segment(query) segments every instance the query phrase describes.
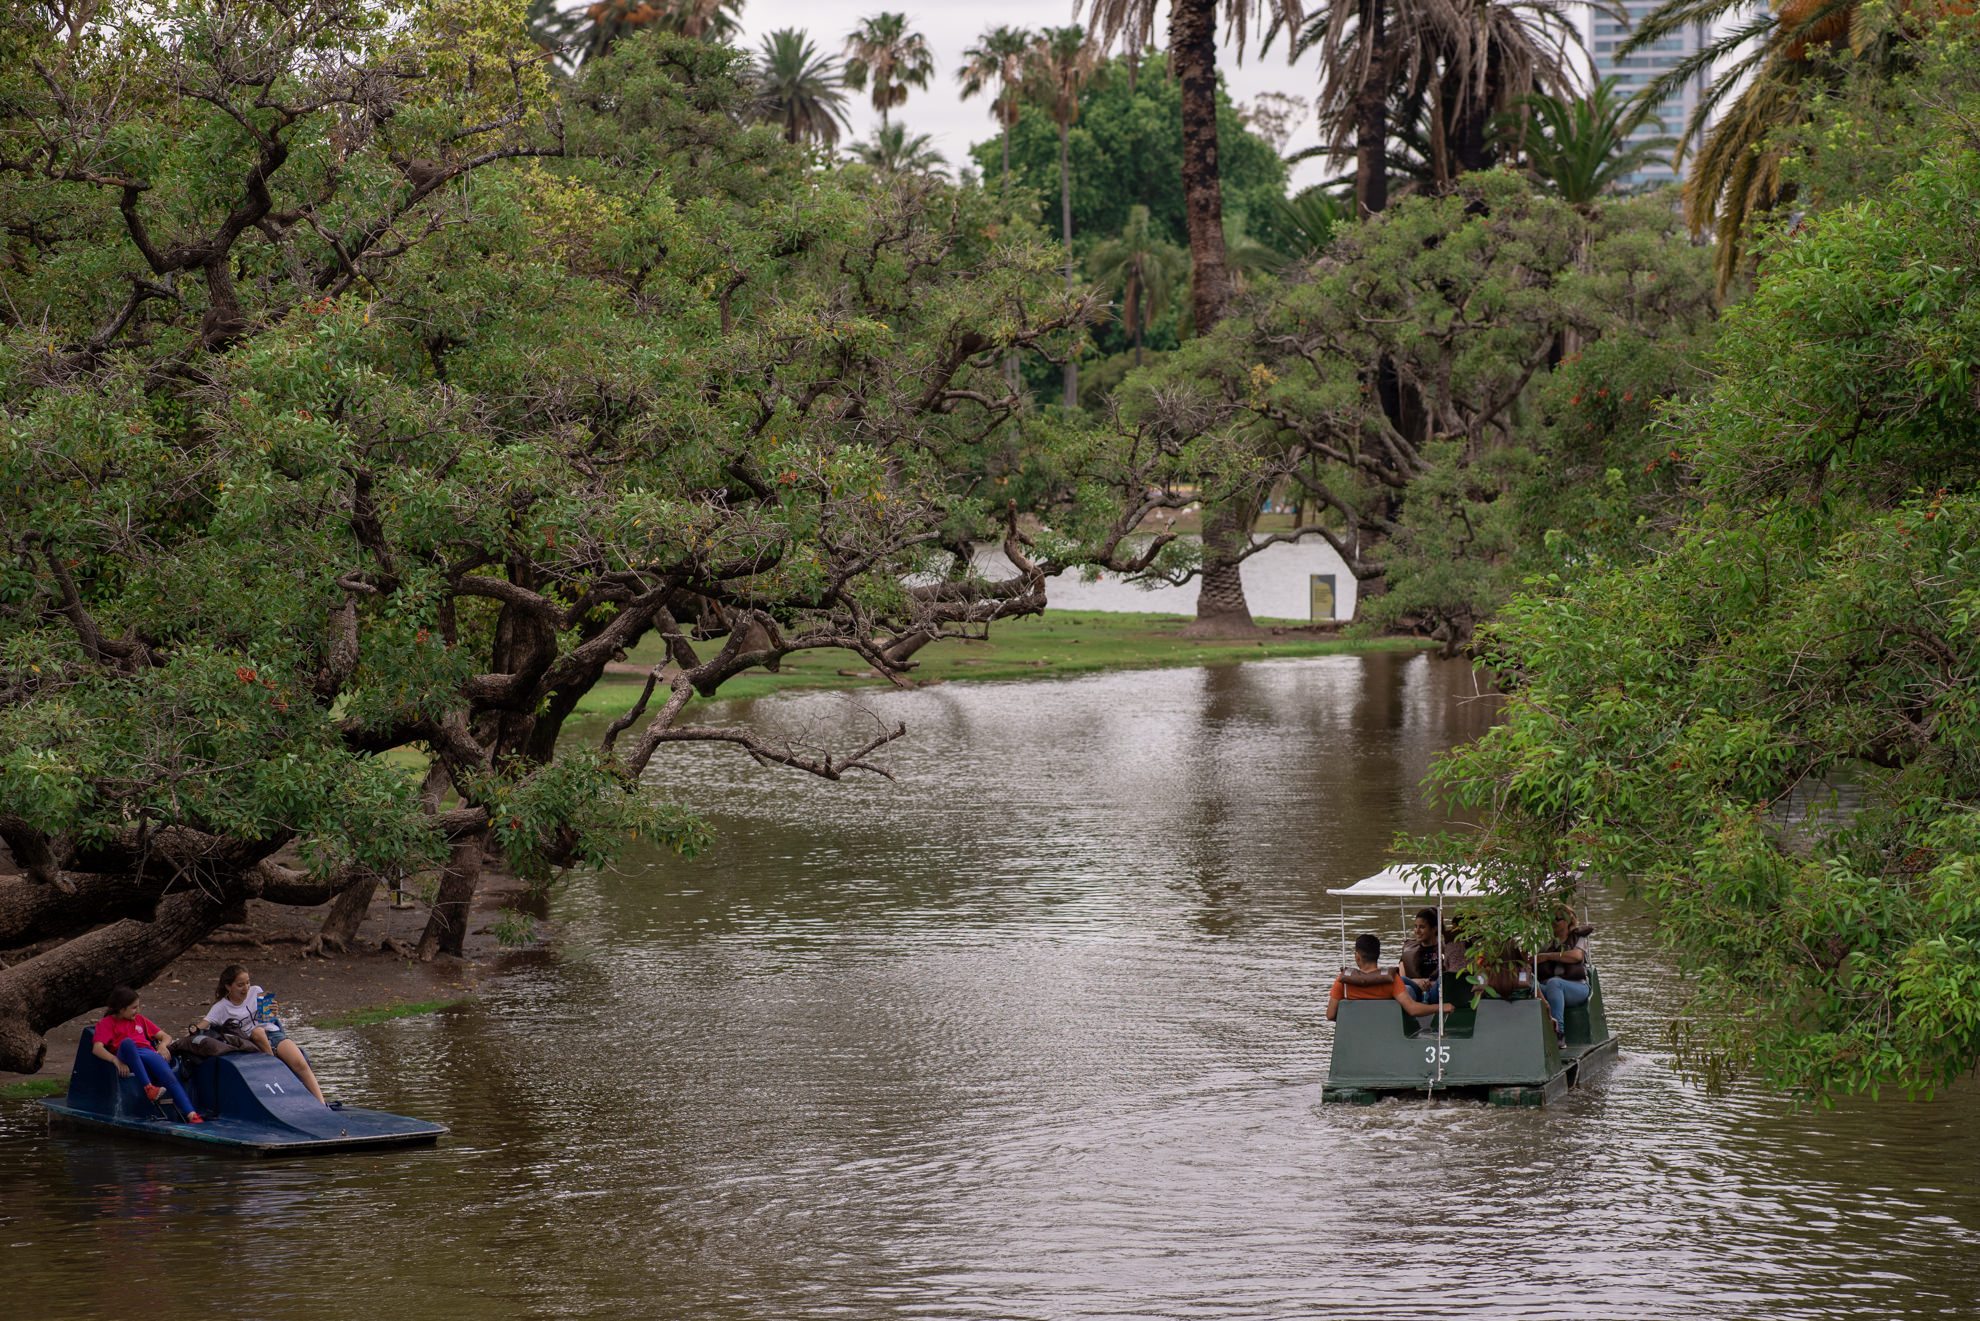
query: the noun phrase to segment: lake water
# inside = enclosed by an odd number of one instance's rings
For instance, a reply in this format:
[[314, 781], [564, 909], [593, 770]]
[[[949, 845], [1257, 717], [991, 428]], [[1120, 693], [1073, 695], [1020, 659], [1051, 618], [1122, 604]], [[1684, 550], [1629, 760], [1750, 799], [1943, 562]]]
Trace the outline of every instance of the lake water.
[[[1715, 1096], [1675, 1075], [1656, 1046], [1677, 980], [1627, 903], [1597, 900], [1595, 950], [1625, 1057], [1595, 1085], [1542, 1112], [1450, 1102], [1324, 1108], [1326, 982], [1339, 959], [1340, 910], [1324, 889], [1378, 870], [1393, 833], [1433, 822], [1414, 790], [1435, 752], [1490, 724], [1467, 669], [1421, 655], [1378, 655], [728, 704], [711, 714], [800, 738], [849, 741], [874, 719], [909, 721], [892, 782], [829, 784], [760, 769], [721, 748], [690, 748], [658, 768], [662, 789], [707, 811], [720, 845], [697, 862], [635, 856], [615, 876], [578, 879], [554, 904], [562, 938], [461, 1012], [334, 1032], [298, 1030], [336, 1095], [449, 1123], [455, 1135], [430, 1151], [256, 1164], [45, 1134], [34, 1106], [0, 1104], [0, 1224], [10, 1316], [47, 1317], [1270, 1318], [1414, 1315], [1573, 1318], [1967, 1317], [1980, 1310], [1980, 1108], [1973, 1093], [1804, 1113], [1742, 1084]], [[1385, 906], [1349, 914], [1349, 930], [1396, 926]]]

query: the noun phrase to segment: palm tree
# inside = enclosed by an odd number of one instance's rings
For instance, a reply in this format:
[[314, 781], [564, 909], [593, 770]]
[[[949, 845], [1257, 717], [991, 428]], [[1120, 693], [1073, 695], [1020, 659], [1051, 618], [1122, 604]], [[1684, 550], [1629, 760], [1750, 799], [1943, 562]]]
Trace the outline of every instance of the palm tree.
[[[1044, 108], [1058, 128], [1060, 144], [1062, 236], [1066, 247], [1065, 275], [1069, 295], [1075, 284], [1070, 190], [1069, 129], [1078, 116], [1080, 92], [1093, 76], [1099, 54], [1080, 25], [1043, 29], [1028, 51], [1024, 87], [1026, 97]], [[1070, 355], [1064, 367], [1064, 403], [1067, 408], [1077, 407], [1077, 362]]]
[[787, 142], [813, 141], [829, 147], [835, 144], [846, 121], [844, 82], [837, 61], [820, 55], [802, 29], [783, 29], [770, 33], [765, 39], [758, 74], [757, 114], [763, 121], [781, 125]]
[[1351, 205], [1317, 185], [1306, 188], [1291, 198], [1278, 200], [1267, 210], [1261, 225], [1261, 238], [1292, 262], [1312, 261], [1329, 246], [1337, 229], [1351, 214]]
[[[1535, 91], [1565, 92], [1578, 83], [1569, 48], [1582, 43], [1564, 0], [1338, 0], [1314, 13], [1295, 34], [1293, 57], [1320, 50], [1321, 78], [1318, 106], [1328, 154], [1338, 160], [1354, 154], [1357, 208], [1364, 215], [1385, 209], [1389, 194], [1391, 151], [1399, 104], [1423, 119], [1428, 131], [1422, 152], [1434, 186], [1443, 186], [1458, 174], [1490, 164], [1492, 120]], [[1602, 0], [1594, 7], [1610, 13], [1614, 3]]]
[[850, 149], [854, 157], [861, 162], [887, 173], [934, 173], [947, 162], [943, 154], [932, 148], [932, 135], [920, 134], [909, 137], [905, 125], [883, 125], [875, 132], [871, 141], [853, 143]]
[[1094, 281], [1122, 298], [1123, 322], [1132, 335], [1135, 367], [1143, 365], [1144, 333], [1172, 303], [1175, 286], [1187, 273], [1187, 252], [1160, 239], [1152, 230], [1149, 207], [1137, 205], [1130, 208], [1129, 219], [1121, 234], [1096, 246], [1087, 257], [1088, 269]]
[[[1229, 294], [1223, 235], [1221, 180], [1218, 166], [1216, 48], [1217, 0], [1169, 0], [1168, 57], [1170, 73], [1180, 82], [1183, 129], [1182, 168], [1186, 224], [1192, 264], [1192, 303], [1197, 334], [1205, 333], [1221, 319]], [[1160, 0], [1075, 0], [1075, 15], [1088, 10], [1103, 43], [1138, 53], [1149, 47]], [[1299, 0], [1222, 0], [1227, 34], [1241, 54], [1253, 17], [1269, 12], [1276, 22], [1296, 28], [1303, 18]]]
[[[1693, 78], [1709, 74], [1713, 79], [1682, 130], [1674, 159], [1695, 153], [1683, 190], [1685, 216], [1694, 235], [1717, 231], [1716, 267], [1721, 293], [1739, 266], [1745, 225], [1753, 215], [1777, 206], [1792, 194], [1780, 175], [1781, 153], [1767, 144], [1779, 131], [1807, 120], [1811, 87], [1838, 76], [1832, 66], [1811, 56], [1847, 45], [1860, 60], [1890, 68], [1914, 32], [1909, 22], [1870, 21], [1857, 0], [1785, 0], [1771, 10], [1748, 17], [1679, 62], [1637, 94], [1644, 106], [1655, 108]], [[1711, 31], [1746, 7], [1740, 0], [1668, 0], [1642, 21], [1616, 51], [1619, 59], [1692, 27]], [[1960, 0], [1918, 0], [1895, 8], [1909, 20], [1966, 9]]]
[[[1169, 0], [1167, 66], [1180, 85], [1184, 206], [1191, 265], [1191, 304], [1196, 334], [1206, 334], [1222, 319], [1231, 288], [1225, 243], [1218, 150], [1216, 44], [1218, 0]], [[1206, 512], [1196, 631], [1211, 633], [1252, 628], [1239, 570], [1257, 508], [1233, 506]], [[1149, 47], [1160, 0], [1075, 0], [1075, 15], [1087, 10], [1104, 42], [1137, 54]], [[1276, 23], [1295, 29], [1302, 20], [1301, 0], [1222, 0], [1227, 35], [1241, 55], [1252, 19], [1270, 13]]]
[[881, 114], [883, 131], [888, 123], [891, 108], [904, 104], [910, 87], [925, 89], [935, 70], [934, 57], [922, 35], [907, 30], [908, 18], [904, 13], [883, 13], [864, 19], [846, 41], [845, 84], [856, 91], [865, 89], [870, 78], [872, 104]]
[[1502, 126], [1526, 161], [1527, 169], [1542, 185], [1582, 211], [1589, 212], [1603, 193], [1620, 190], [1620, 181], [1650, 165], [1668, 165], [1666, 153], [1677, 144], [1672, 137], [1632, 138], [1632, 134], [1648, 122], [1662, 134], [1662, 121], [1651, 118], [1649, 105], [1617, 95], [1618, 78], [1607, 77], [1587, 96], [1564, 99], [1538, 92], [1523, 99], [1526, 115], [1502, 117]]
[[964, 63], [956, 75], [962, 84], [961, 98], [967, 100], [995, 84], [992, 112], [1002, 128], [1003, 150], [1003, 194], [1008, 206], [1011, 173], [1010, 156], [1010, 129], [1019, 117], [1022, 105], [1022, 87], [1026, 58], [1035, 38], [1028, 29], [999, 25], [985, 31], [976, 45], [965, 50]]
[[[996, 89], [991, 111], [1000, 124], [1003, 156], [1003, 207], [1008, 219], [1011, 181], [1010, 130], [1020, 117], [1023, 101], [1023, 82], [1027, 56], [1036, 37], [1026, 28], [999, 25], [985, 30], [976, 45], [965, 50], [964, 63], [956, 74], [962, 85], [961, 98], [967, 100], [994, 85]], [[1006, 355], [1004, 367], [1008, 387], [1015, 393], [1019, 383], [1019, 361], [1015, 351]]]

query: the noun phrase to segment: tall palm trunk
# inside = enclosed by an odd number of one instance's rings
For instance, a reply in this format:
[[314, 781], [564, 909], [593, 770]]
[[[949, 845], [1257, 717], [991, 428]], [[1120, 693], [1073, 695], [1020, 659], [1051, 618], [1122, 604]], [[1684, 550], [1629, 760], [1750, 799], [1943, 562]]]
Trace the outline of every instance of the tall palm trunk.
[[[1065, 248], [1065, 268], [1067, 292], [1070, 298], [1075, 286], [1070, 191], [1069, 149], [1069, 123], [1061, 122], [1059, 126], [1062, 197], [1062, 231]], [[1063, 405], [1068, 409], [1076, 408], [1078, 403], [1078, 370], [1076, 357], [1070, 353], [1064, 367], [1064, 386]]]
[[1257, 511], [1255, 500], [1241, 496], [1203, 512], [1203, 557], [1196, 619], [1184, 629], [1185, 636], [1216, 636], [1253, 631], [1256, 626], [1249, 610], [1240, 572], [1241, 556], [1249, 541], [1251, 525]]
[[1388, 134], [1387, 111], [1387, 85], [1386, 0], [1361, 0], [1361, 29], [1368, 47], [1366, 71], [1356, 99], [1355, 114], [1357, 131], [1356, 192], [1357, 207], [1363, 218], [1386, 209], [1388, 182], [1386, 148]]
[[1141, 305], [1142, 289], [1138, 271], [1130, 275], [1127, 284], [1124, 310], [1133, 334], [1134, 366], [1139, 369], [1143, 364], [1143, 317]]
[[[1196, 335], [1208, 334], [1223, 317], [1230, 292], [1223, 229], [1216, 101], [1215, 0], [1172, 0], [1169, 31], [1171, 68], [1180, 85], [1182, 125], [1182, 182], [1192, 270], [1192, 310]], [[1196, 636], [1250, 631], [1254, 629], [1239, 572], [1241, 553], [1247, 548], [1256, 506], [1242, 497], [1228, 505], [1204, 508], [1204, 545], [1196, 619], [1185, 631]]]
[[1192, 305], [1196, 335], [1206, 334], [1223, 317], [1229, 286], [1222, 217], [1216, 105], [1215, 0], [1173, 0], [1170, 13], [1170, 59], [1180, 87], [1182, 127], [1182, 177], [1187, 231], [1192, 264]]

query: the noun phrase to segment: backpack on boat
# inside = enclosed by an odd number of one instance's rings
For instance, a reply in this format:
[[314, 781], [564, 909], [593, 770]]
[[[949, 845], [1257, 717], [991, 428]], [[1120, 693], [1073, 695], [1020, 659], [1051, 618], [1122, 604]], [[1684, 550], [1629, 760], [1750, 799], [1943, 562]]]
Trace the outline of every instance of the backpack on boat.
[[232, 1053], [255, 1052], [256, 1048], [250, 1040], [234, 1033], [208, 1026], [199, 1029], [183, 1040], [175, 1044], [175, 1052], [191, 1057], [204, 1059]]

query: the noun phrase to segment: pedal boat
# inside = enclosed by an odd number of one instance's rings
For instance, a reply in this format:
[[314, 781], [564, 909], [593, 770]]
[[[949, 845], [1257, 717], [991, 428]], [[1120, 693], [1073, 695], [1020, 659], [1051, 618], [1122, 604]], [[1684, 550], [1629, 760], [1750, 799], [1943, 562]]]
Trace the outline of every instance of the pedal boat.
[[[1447, 1092], [1509, 1106], [1545, 1106], [1587, 1080], [1617, 1058], [1621, 1039], [1607, 1027], [1598, 969], [1589, 967], [1589, 1001], [1565, 1009], [1565, 1046], [1557, 1042], [1546, 1003], [1538, 998], [1474, 998], [1468, 979], [1447, 972], [1440, 992], [1454, 1008], [1445, 1013], [1440, 1035], [1436, 1014], [1414, 1018], [1393, 1000], [1343, 1000], [1338, 1008], [1328, 1077], [1322, 1102], [1368, 1105], [1388, 1096], [1428, 1096]], [[1403, 899], [1443, 907], [1476, 892], [1471, 878], [1436, 867], [1395, 867], [1332, 895]]]
[[218, 1154], [257, 1157], [340, 1152], [434, 1142], [449, 1130], [444, 1125], [347, 1105], [333, 1110], [315, 1101], [288, 1066], [270, 1054], [238, 1053], [203, 1059], [192, 1072], [187, 1090], [204, 1123], [188, 1124], [167, 1099], [148, 1101], [137, 1078], [122, 1078], [115, 1066], [93, 1055], [91, 1031], [84, 1030], [66, 1097], [43, 1100], [51, 1128], [94, 1130], [143, 1139], [189, 1145]]

